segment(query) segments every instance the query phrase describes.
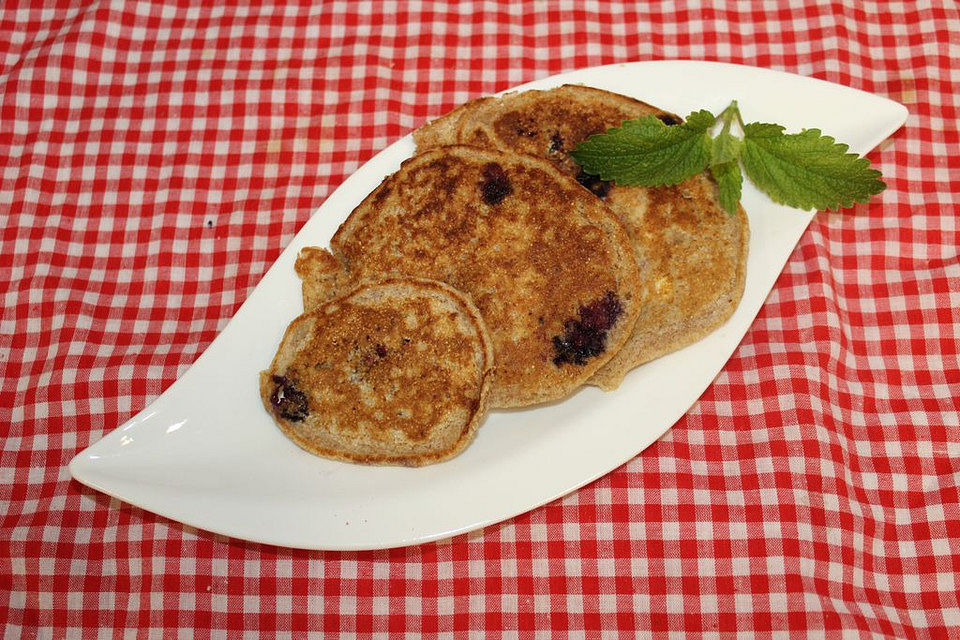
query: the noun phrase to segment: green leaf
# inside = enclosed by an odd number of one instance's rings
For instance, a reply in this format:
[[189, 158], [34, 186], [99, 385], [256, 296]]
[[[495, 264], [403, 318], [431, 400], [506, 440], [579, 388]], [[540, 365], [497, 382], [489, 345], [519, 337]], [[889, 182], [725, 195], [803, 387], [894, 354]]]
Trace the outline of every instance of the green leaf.
[[621, 126], [593, 136], [578, 145], [571, 154], [585, 172], [622, 185], [633, 186], [637, 185], [650, 186], [676, 184], [703, 170], [710, 160], [711, 141], [708, 131], [717, 120], [708, 110], [692, 113], [687, 121], [678, 125], [668, 126], [654, 116], [626, 121]]
[[742, 144], [741, 140], [728, 132], [722, 132], [713, 139], [711, 147], [711, 156], [710, 165], [713, 166], [730, 162], [736, 160], [739, 156]]
[[732, 160], [727, 162], [711, 165], [710, 170], [718, 184], [719, 203], [728, 214], [733, 215], [737, 213], [742, 187], [742, 176], [738, 160]]
[[837, 142], [816, 129], [803, 130], [800, 134], [784, 134], [781, 125], [751, 122], [744, 127], [744, 137], [741, 155], [747, 176], [776, 202], [798, 208], [834, 209], [848, 207], [857, 202], [867, 202], [871, 196], [881, 192], [886, 186], [880, 178], [880, 172], [870, 168], [869, 160], [847, 152], [848, 146]]

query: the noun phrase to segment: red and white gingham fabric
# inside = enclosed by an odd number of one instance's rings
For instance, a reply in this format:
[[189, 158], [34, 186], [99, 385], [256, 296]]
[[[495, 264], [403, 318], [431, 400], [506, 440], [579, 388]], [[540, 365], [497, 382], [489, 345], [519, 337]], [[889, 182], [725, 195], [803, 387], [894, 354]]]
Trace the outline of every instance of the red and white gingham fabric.
[[[592, 0], [381, 3], [314, 0], [290, 4], [105, 1], [0, 8], [0, 289], [3, 305], [0, 339], [2, 451], [0, 459], [0, 613], [7, 637], [121, 636], [193, 637], [350, 632], [410, 637], [508, 635], [700, 636], [784, 638], [796, 636], [960, 637], [960, 364], [959, 103], [960, 16], [954, 2], [787, 2], [617, 3]], [[148, 404], [186, 370], [229, 319], [274, 259], [329, 192], [371, 155], [422, 122], [467, 99], [561, 71], [612, 62], [669, 58], [724, 60], [788, 70], [888, 96], [909, 106], [908, 124], [871, 155], [890, 187], [872, 203], [841, 214], [820, 214], [802, 240], [749, 333], [714, 384], [671, 432], [631, 462], [567, 498], [481, 532], [413, 548], [361, 553], [301, 552], [241, 542], [189, 528], [102, 496], [71, 481], [65, 466], [72, 456]]]

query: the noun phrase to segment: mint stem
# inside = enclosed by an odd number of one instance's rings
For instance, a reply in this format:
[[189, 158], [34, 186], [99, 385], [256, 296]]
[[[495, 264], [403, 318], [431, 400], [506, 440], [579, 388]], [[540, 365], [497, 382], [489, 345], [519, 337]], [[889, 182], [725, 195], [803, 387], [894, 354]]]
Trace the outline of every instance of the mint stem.
[[724, 134], [728, 134], [733, 120], [732, 115], [734, 115], [727, 110], [725, 110], [723, 117], [723, 125], [721, 133]]
[[723, 125], [721, 133], [727, 134], [730, 131], [734, 116], [742, 129], [744, 124], [739, 111], [738, 105], [736, 100], [733, 100], [721, 113], [719, 117]]

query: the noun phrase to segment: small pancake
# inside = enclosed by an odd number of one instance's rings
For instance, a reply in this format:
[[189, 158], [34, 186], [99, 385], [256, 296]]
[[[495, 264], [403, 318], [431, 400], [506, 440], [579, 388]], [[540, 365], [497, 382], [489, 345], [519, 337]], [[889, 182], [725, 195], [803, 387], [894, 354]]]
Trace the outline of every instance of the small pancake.
[[420, 153], [445, 145], [467, 144], [531, 154], [549, 161], [559, 170], [571, 176], [617, 213], [629, 234], [641, 272], [643, 305], [632, 335], [620, 351], [591, 378], [590, 382], [608, 390], [617, 387], [626, 373], [641, 364], [692, 343], [722, 325], [734, 311], [743, 293], [749, 236], [748, 221], [742, 209], [730, 216], [719, 206], [716, 183], [708, 173], [699, 174], [677, 185], [652, 188], [619, 186], [582, 173], [569, 152], [589, 136], [619, 125], [624, 121], [654, 114], [669, 125], [683, 121], [679, 117], [634, 99], [590, 87], [567, 85], [547, 91], [529, 91], [475, 100], [430, 123], [413, 134]]
[[271, 367], [260, 376], [261, 399], [283, 432], [298, 445], [316, 455], [358, 463], [422, 466], [457, 456], [472, 440], [487, 412], [489, 393], [494, 374], [492, 344], [478, 311], [464, 296], [441, 282], [414, 278], [385, 278], [362, 283], [345, 295], [330, 300], [294, 320], [286, 332]]

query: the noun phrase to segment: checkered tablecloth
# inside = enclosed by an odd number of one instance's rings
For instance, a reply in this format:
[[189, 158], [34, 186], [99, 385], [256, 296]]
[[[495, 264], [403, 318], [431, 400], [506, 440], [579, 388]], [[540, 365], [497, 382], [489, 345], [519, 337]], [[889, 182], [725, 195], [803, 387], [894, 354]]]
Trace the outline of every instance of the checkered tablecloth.
[[[786, 2], [620, 3], [592, 0], [381, 3], [312, 0], [298, 4], [107, 1], [0, 7], [0, 342], [2, 450], [0, 464], [0, 615], [7, 637], [209, 637], [344, 632], [461, 637], [539, 632], [537, 637], [666, 635], [783, 638], [796, 636], [960, 637], [960, 366], [959, 93], [960, 15], [955, 2]], [[77, 453], [159, 396], [200, 355], [323, 198], [371, 155], [418, 125], [469, 98], [563, 71], [612, 62], [674, 58], [741, 62], [814, 76], [894, 98], [910, 109], [908, 124], [871, 155], [890, 187], [870, 204], [842, 214], [820, 214], [801, 240], [754, 325], [715, 382], [673, 430], [631, 462], [572, 495], [497, 526], [447, 541], [391, 551], [352, 553], [291, 551], [213, 536], [107, 498], [72, 481], [64, 465]]]

